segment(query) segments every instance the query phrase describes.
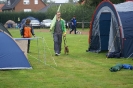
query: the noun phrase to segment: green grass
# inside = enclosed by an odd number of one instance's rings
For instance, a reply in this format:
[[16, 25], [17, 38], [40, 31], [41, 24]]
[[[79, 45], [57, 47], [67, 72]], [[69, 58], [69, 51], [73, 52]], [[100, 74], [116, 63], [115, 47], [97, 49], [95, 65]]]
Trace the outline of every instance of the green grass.
[[[133, 86], [133, 71], [131, 70], [122, 69], [121, 71], [115, 72], [111, 72], [109, 71], [110, 67], [111, 67], [118, 63], [123, 63], [132, 64], [133, 66], [133, 61], [130, 59], [123, 58], [119, 59], [115, 58], [110, 59], [106, 59], [106, 52], [97, 53], [87, 52], [86, 51], [88, 47], [88, 35], [81, 35], [67, 34], [67, 45], [69, 46], [70, 54], [68, 55], [64, 55], [64, 49], [62, 44], [62, 52], [60, 56], [54, 56], [53, 44], [53, 40], [52, 36], [50, 32], [45, 32], [39, 31], [36, 28], [35, 33], [37, 37], [42, 37], [44, 38], [44, 42], [43, 44], [43, 39], [39, 39], [39, 51], [40, 49], [39, 59], [38, 56], [37, 45], [36, 40], [32, 40], [31, 43], [31, 50], [30, 48], [31, 53], [28, 56], [28, 60], [33, 68], [34, 69], [28, 70], [14, 70], [0, 71], [0, 88], [132, 88]], [[10, 31], [14, 38], [16, 38], [20, 37], [19, 32], [19, 30], [12, 30], [12, 29], [8, 31]], [[37, 58], [32, 58], [35, 57]]]

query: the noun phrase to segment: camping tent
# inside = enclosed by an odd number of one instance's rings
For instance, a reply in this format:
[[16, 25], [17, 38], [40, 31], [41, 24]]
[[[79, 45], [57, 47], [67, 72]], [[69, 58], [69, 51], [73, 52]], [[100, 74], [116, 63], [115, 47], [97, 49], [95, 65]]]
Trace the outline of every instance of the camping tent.
[[26, 19], [34, 20], [38, 20], [40, 22], [38, 19], [31, 16], [29, 16], [21, 20], [20, 25], [19, 23], [20, 27], [19, 25], [20, 28], [22, 24], [23, 25], [25, 23]]
[[97, 52], [103, 51], [104, 50], [108, 50], [108, 54], [113, 53], [119, 53], [120, 57], [128, 57], [133, 56], [133, 1], [128, 1], [121, 3], [117, 4], [113, 4], [108, 0], [104, 0], [98, 5], [92, 17], [91, 24], [90, 23], [89, 40], [89, 46], [88, 51]]
[[38, 19], [31, 16], [29, 16], [27, 17], [23, 19], [22, 18], [21, 24], [23, 24], [26, 20], [27, 19], [34, 20], [38, 20], [40, 22]]
[[17, 25], [16, 24], [13, 20], [8, 20], [5, 24], [4, 26], [7, 28], [13, 28]]
[[32, 68], [29, 63], [27, 58], [26, 57], [24, 53], [15, 41], [10, 35], [10, 33], [6, 32], [9, 30], [4, 29], [0, 29], [0, 39], [1, 43], [0, 48], [0, 70], [11, 69], [30, 69]]
[[5, 28], [6, 27], [2, 25], [4, 24], [0, 23], [0, 28], [2, 31], [7, 33], [11, 36], [12, 36], [10, 32]]

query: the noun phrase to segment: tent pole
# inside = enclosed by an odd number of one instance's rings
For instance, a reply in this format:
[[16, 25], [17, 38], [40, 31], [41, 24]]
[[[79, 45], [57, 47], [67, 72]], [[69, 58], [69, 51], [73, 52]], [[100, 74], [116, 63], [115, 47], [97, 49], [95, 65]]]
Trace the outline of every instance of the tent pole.
[[[128, 60], [133, 54], [133, 53], [127, 58]], [[133, 60], [133, 59], [132, 58], [132, 60]]]

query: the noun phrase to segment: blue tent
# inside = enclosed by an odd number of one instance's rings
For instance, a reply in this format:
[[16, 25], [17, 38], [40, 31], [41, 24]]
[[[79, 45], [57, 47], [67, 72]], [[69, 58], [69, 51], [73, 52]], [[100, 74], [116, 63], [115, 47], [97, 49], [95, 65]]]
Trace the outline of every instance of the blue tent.
[[117, 54], [119, 53], [119, 56], [122, 57], [132, 57], [133, 55], [133, 1], [127, 1], [122, 3], [116, 4], [111, 3], [109, 0], [104, 0], [98, 5], [92, 17], [91, 24], [90, 23], [89, 40], [89, 46], [88, 51], [95, 52], [100, 52], [106, 50], [108, 50], [108, 54], [112, 53]]
[[22, 20], [20, 24], [24, 24], [26, 20], [27, 19], [34, 20], [38, 20], [40, 22], [38, 19], [31, 16], [29, 16], [23, 19]]
[[20, 24], [19, 25], [19, 29], [21, 26], [22, 25], [25, 23], [26, 19], [34, 20], [38, 20], [40, 22], [38, 19], [31, 16], [29, 16], [21, 20]]
[[13, 37], [11, 37], [4, 32], [0, 32], [0, 39], [1, 43], [0, 48], [0, 70], [11, 69], [32, 69], [32, 68], [29, 63], [25, 55], [24, 54], [24, 53], [12, 38]]

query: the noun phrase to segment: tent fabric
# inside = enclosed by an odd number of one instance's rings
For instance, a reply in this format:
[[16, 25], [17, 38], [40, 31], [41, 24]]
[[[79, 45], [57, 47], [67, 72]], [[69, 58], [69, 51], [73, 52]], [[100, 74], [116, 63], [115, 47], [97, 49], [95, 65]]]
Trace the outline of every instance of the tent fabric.
[[25, 23], [26, 19], [34, 20], [38, 20], [40, 22], [38, 19], [31, 16], [29, 16], [27, 17], [22, 19], [18, 26], [20, 28], [20, 32], [22, 28], [21, 28], [24, 23]]
[[27, 57], [27, 48], [28, 40], [16, 40], [14, 39], [17, 44], [23, 52], [26, 57]]
[[11, 36], [12, 36], [10, 32], [5, 28], [6, 27], [2, 25], [4, 24], [0, 23], [0, 29], [2, 32], [6, 32], [7, 33]]
[[31, 16], [29, 16], [27, 17], [21, 20], [23, 21], [20, 22], [20, 26], [24, 24], [26, 20], [27, 19], [34, 20], [38, 20], [40, 22], [38, 19]]
[[20, 48], [12, 38], [3, 32], [0, 32], [0, 39], [1, 43], [0, 48], [0, 70], [15, 69], [32, 69], [32, 68], [29, 63], [28, 60], [21, 49]]
[[116, 4], [114, 4], [114, 8], [115, 7], [117, 12], [124, 12], [133, 11], [133, 5], [132, 1], [127, 1], [127, 2]]
[[[92, 17], [91, 24], [89, 39], [90, 43], [89, 46], [88, 51], [96, 52], [100, 52], [104, 50], [108, 50], [109, 54], [111, 52], [117, 52], [121, 53], [121, 57], [126, 57], [133, 56], [133, 48], [132, 50], [133, 45], [132, 41], [133, 41], [133, 22], [133, 1], [127, 1], [122, 3], [116, 4], [114, 4], [107, 0], [104, 0], [98, 5]], [[127, 48], [131, 47], [131, 49], [127, 49]]]
[[15, 28], [16, 24], [13, 20], [9, 20], [3, 25], [7, 28]]

